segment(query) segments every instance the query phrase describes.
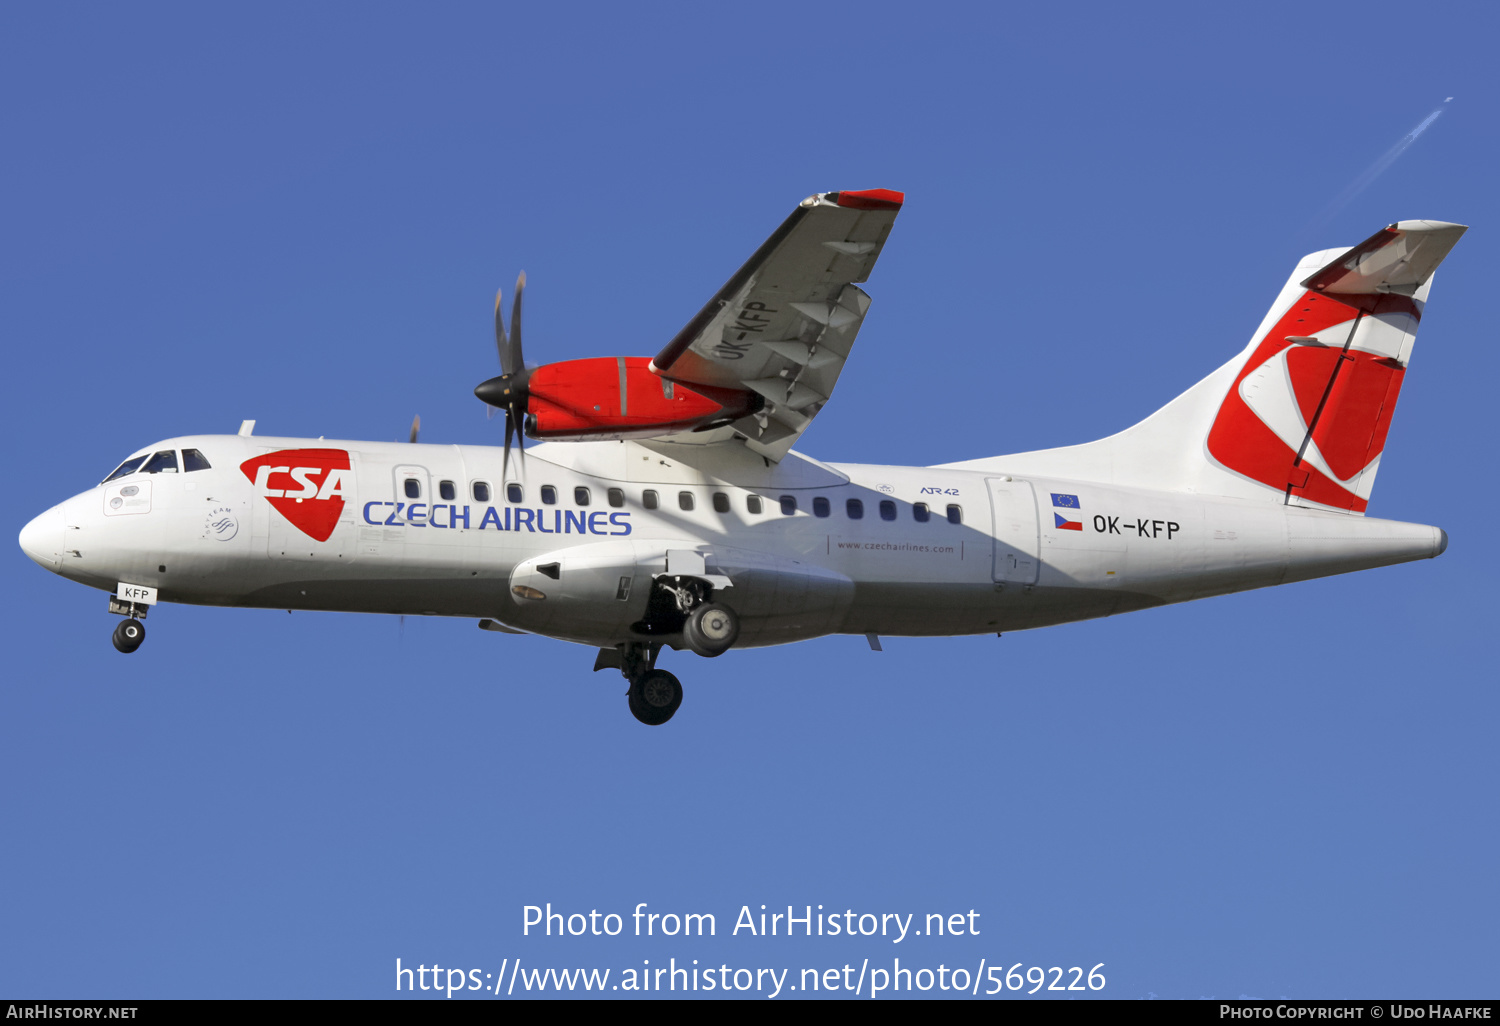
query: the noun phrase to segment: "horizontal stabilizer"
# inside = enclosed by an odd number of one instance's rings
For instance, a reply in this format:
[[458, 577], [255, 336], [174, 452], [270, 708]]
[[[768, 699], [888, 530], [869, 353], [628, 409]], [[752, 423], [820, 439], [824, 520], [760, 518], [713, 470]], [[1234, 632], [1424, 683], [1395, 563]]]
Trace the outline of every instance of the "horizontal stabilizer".
[[1322, 268], [1301, 283], [1304, 288], [1358, 308], [1367, 309], [1379, 295], [1391, 293], [1410, 296], [1425, 283], [1466, 230], [1466, 226], [1437, 221], [1411, 220], [1389, 225]]

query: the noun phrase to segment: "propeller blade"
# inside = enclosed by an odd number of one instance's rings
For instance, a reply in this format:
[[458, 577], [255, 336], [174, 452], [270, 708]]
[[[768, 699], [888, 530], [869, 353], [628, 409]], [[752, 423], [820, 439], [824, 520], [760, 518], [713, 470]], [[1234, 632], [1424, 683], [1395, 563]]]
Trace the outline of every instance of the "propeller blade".
[[517, 279], [515, 295], [512, 306], [509, 345], [511, 366], [505, 369], [505, 373], [515, 373], [524, 367], [521, 325], [523, 291], [526, 283], [526, 273], [522, 271]]
[[518, 461], [523, 478], [524, 476], [524, 460], [525, 434], [523, 420], [525, 413], [518, 405], [512, 407], [509, 412], [511, 417], [515, 422], [516, 439], [518, 448]]
[[508, 408], [506, 414], [502, 474], [502, 482], [508, 480], [508, 463], [514, 428], [514, 423]]
[[[502, 374], [481, 383], [475, 390], [475, 395], [487, 404], [487, 417], [493, 417], [497, 410], [504, 412], [506, 422], [502, 472], [502, 478], [508, 477], [510, 452], [513, 439], [517, 442], [519, 468], [524, 475], [524, 441], [528, 394], [527, 385], [531, 375], [526, 369], [523, 356], [521, 327], [522, 307], [526, 276], [524, 270], [518, 277], [511, 312], [509, 333], [504, 322], [502, 290], [497, 290], [494, 311], [496, 343]], [[414, 442], [417, 428], [414, 423], [412, 438]]]
[[416, 443], [418, 439], [420, 424], [420, 415], [414, 416], [410, 431], [409, 443]]
[[508, 345], [504, 324], [502, 308], [502, 298], [503, 290], [497, 289], [495, 300], [494, 316], [495, 334], [497, 353], [503, 373], [511, 373], [511, 368], [507, 367]]

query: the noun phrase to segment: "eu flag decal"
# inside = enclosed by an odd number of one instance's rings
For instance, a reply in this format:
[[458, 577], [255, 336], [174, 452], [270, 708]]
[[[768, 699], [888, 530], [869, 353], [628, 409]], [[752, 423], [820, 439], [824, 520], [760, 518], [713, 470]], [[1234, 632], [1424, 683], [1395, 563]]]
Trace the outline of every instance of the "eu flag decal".
[[1077, 509], [1081, 508], [1078, 496], [1073, 494], [1050, 493], [1053, 506], [1062, 508]]
[[1055, 525], [1056, 529], [1065, 530], [1082, 531], [1083, 527], [1082, 522], [1070, 520], [1060, 514], [1054, 513]]

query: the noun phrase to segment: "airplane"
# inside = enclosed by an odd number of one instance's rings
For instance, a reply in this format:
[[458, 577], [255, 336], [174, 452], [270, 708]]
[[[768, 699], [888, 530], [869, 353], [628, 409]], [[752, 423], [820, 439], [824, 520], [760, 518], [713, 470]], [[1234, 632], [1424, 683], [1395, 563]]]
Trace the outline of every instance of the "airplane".
[[679, 678], [656, 665], [664, 647], [713, 658], [735, 648], [777, 645], [833, 634], [862, 635], [878, 650], [881, 636], [996, 635], [1426, 558], [1445, 552], [1444, 530], [1364, 516], [1435, 269], [1467, 228], [1439, 221], [1397, 221], [1349, 250], [1329, 249], [1301, 259], [1245, 349], [1152, 415], [1120, 433], [1085, 444], [922, 467], [824, 463], [791, 448], [830, 399], [871, 301], [863, 289], [905, 200], [902, 193], [876, 189], [809, 196], [654, 358], [620, 356], [526, 365], [521, 344], [522, 274], [506, 329], [497, 293], [494, 334], [502, 372], [474, 392], [505, 419], [503, 446], [441, 445], [408, 443], [262, 437], [247, 420], [237, 435], [189, 435], [139, 448], [94, 487], [45, 511], [20, 531], [20, 547], [43, 568], [108, 593], [116, 649], [127, 654], [142, 645], [146, 614], [159, 603], [468, 617], [495, 633], [540, 635], [596, 648], [594, 670], [618, 670], [628, 682], [627, 707], [642, 724], [666, 724], [683, 701]]

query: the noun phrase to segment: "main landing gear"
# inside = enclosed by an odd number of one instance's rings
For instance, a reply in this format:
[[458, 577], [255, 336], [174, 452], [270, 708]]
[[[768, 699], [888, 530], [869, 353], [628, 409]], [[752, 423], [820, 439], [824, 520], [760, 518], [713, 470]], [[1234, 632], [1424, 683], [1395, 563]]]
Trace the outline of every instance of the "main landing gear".
[[680, 706], [683, 695], [683, 689], [678, 679], [672, 674], [664, 670], [652, 669], [632, 681], [628, 693], [629, 710], [642, 723], [654, 726], [666, 723], [675, 713]]
[[733, 646], [739, 635], [738, 617], [730, 607], [713, 600], [713, 588], [708, 582], [696, 577], [663, 575], [656, 579], [649, 599], [645, 618], [633, 626], [638, 632], [650, 635], [680, 635], [687, 647], [698, 655], [711, 658], [722, 654]]
[[715, 657], [722, 654], [730, 648], [738, 638], [739, 630], [738, 618], [731, 609], [721, 604], [709, 602], [697, 606], [688, 614], [683, 629], [683, 636], [690, 649], [700, 656]]
[[739, 635], [739, 620], [732, 608], [712, 600], [714, 590], [709, 582], [692, 576], [661, 576], [655, 580], [644, 619], [632, 625], [637, 635], [656, 636], [663, 641], [630, 643], [602, 653], [594, 668], [618, 667], [630, 685], [628, 695], [630, 711], [640, 722], [654, 726], [666, 723], [680, 707], [683, 694], [682, 685], [673, 674], [655, 668], [656, 658], [666, 640], [679, 648], [679, 643], [699, 655], [712, 658], [722, 654], [735, 644]]
[[618, 666], [629, 683], [628, 703], [631, 713], [642, 723], [653, 726], [664, 724], [673, 716], [681, 704], [683, 692], [680, 682], [672, 673], [654, 667], [661, 645], [636, 643], [618, 647], [619, 661], [610, 664]]

